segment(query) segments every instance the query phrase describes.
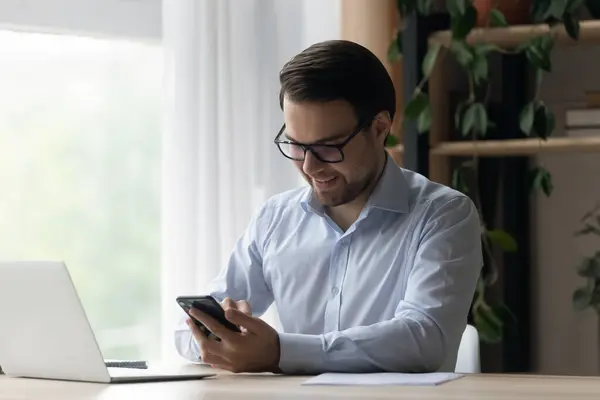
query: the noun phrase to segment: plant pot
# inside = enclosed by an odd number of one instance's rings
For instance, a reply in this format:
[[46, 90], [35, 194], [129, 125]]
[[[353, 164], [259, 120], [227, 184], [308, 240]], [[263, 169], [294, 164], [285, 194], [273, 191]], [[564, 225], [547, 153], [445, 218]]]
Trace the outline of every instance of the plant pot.
[[509, 25], [514, 25], [527, 24], [531, 22], [531, 10], [532, 0], [473, 0], [473, 5], [478, 12], [477, 25], [481, 27], [489, 25], [489, 12], [495, 7], [503, 13]]

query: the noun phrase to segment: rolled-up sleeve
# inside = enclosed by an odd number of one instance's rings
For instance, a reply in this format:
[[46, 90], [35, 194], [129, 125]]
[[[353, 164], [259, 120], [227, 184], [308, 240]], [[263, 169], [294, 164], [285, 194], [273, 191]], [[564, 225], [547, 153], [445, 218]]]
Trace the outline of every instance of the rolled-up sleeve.
[[[268, 217], [268, 203], [250, 220], [247, 228], [237, 241], [227, 264], [210, 284], [208, 294], [220, 301], [227, 297], [236, 300], [247, 300], [254, 316], [262, 316], [273, 302], [273, 296], [270, 288], [265, 281], [263, 273], [262, 250], [262, 235], [265, 231], [264, 224]], [[185, 322], [187, 317], [183, 311], [182, 317], [174, 333], [174, 341], [177, 352], [184, 358], [191, 361], [199, 361], [199, 348], [189, 328]]]

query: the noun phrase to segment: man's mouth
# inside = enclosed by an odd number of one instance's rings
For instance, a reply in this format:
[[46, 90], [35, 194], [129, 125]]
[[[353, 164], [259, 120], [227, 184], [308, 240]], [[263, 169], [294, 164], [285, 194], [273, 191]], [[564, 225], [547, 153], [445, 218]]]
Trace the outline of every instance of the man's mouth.
[[316, 182], [321, 183], [326, 183], [334, 180], [335, 178], [336, 177], [331, 177], [333, 178], [321, 179], [313, 178]]
[[325, 190], [333, 188], [337, 183], [338, 179], [338, 177], [333, 177], [329, 178], [320, 178], [322, 179], [313, 178], [314, 185], [317, 189], [321, 190]]

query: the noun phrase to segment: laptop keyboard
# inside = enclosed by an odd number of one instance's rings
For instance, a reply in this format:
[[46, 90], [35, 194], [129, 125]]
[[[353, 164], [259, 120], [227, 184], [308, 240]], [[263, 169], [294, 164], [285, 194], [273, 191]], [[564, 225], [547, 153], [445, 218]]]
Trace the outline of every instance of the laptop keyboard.
[[146, 361], [136, 360], [105, 360], [106, 367], [111, 368], [124, 368], [145, 369], [149, 368]]

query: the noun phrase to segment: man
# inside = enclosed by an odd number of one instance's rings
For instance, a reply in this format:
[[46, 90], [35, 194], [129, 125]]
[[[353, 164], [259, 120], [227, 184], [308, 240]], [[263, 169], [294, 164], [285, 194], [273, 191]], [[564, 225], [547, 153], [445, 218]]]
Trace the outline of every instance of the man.
[[[397, 167], [385, 151], [384, 142], [390, 130], [396, 106], [393, 82], [381, 62], [366, 48], [348, 41], [328, 41], [313, 45], [289, 61], [280, 72], [280, 101], [285, 123], [274, 140], [282, 155], [292, 161], [310, 185], [271, 197], [253, 219], [235, 247], [228, 263], [213, 283], [211, 293], [225, 308], [228, 320], [242, 327], [242, 334], [229, 331], [207, 315], [197, 312], [192, 314], [222, 341], [205, 338], [188, 319], [188, 326], [176, 331], [176, 348], [185, 358], [235, 372], [271, 372], [294, 373], [398, 371], [406, 372], [453, 371], [460, 341], [482, 264], [479, 214], [468, 197], [447, 187], [431, 182], [419, 174]], [[259, 318], [274, 301], [283, 330], [279, 333]]]

